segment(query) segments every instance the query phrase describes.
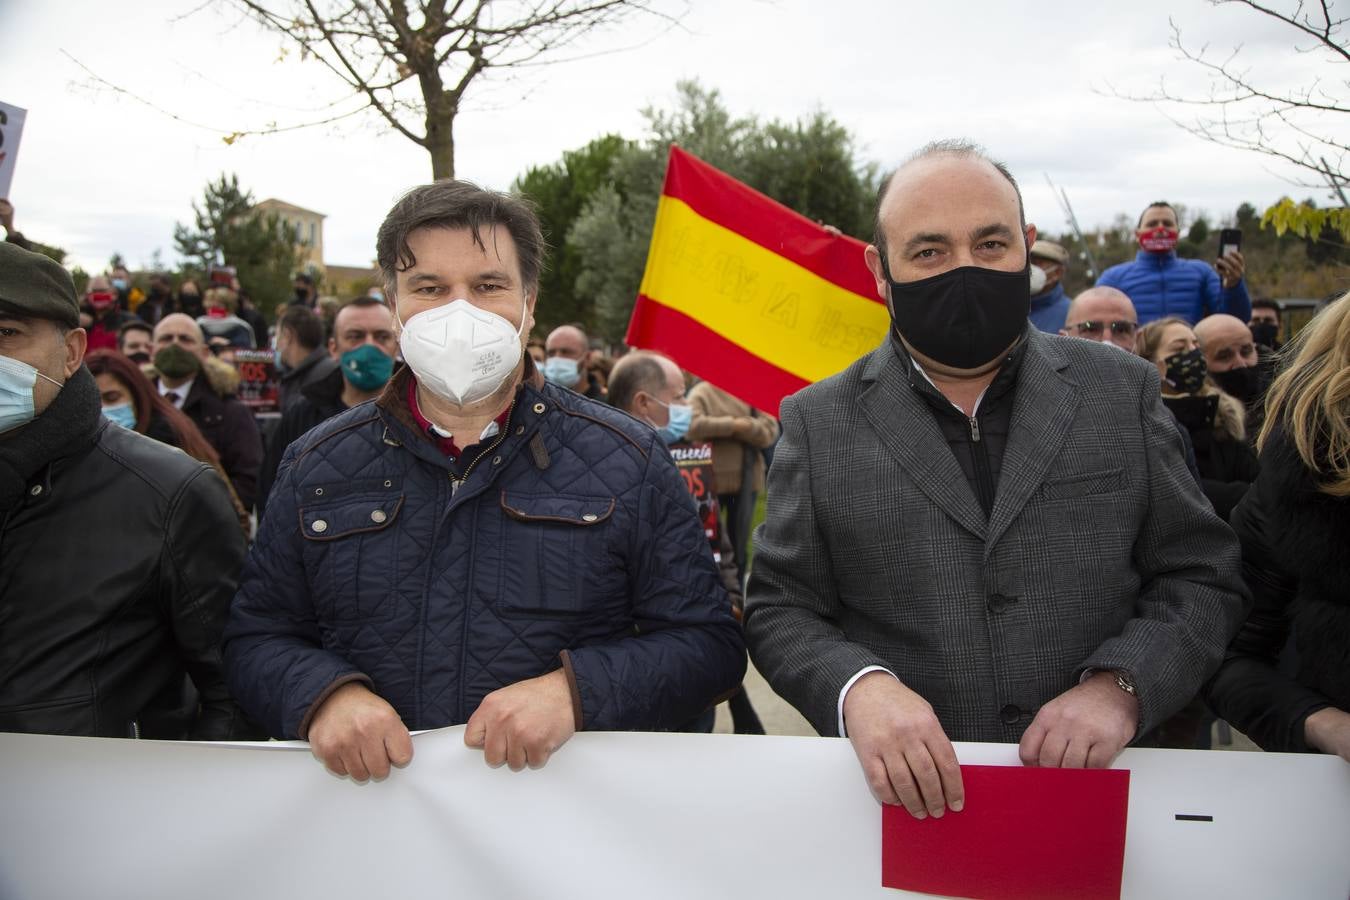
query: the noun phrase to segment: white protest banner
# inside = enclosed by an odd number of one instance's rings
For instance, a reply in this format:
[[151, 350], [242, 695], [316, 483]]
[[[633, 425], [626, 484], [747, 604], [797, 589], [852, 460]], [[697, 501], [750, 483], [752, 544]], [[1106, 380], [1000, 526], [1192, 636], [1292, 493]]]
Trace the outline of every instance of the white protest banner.
[[8, 199], [15, 169], [17, 153], [27, 110], [0, 102], [0, 199]]
[[[881, 811], [868, 792], [847, 740], [763, 736], [579, 733], [539, 771], [490, 770], [457, 727], [417, 735], [412, 765], [364, 787], [327, 774], [302, 744], [219, 745], [0, 734], [0, 896], [8, 900], [282, 898], [289, 900], [361, 898], [586, 898], [720, 898], [789, 900], [915, 896], [881, 887]], [[1345, 898], [1350, 891], [1350, 764], [1328, 756], [1130, 749], [1115, 764], [1131, 770], [1122, 896], [1129, 898]], [[956, 744], [963, 764], [1017, 765], [1014, 745]]]

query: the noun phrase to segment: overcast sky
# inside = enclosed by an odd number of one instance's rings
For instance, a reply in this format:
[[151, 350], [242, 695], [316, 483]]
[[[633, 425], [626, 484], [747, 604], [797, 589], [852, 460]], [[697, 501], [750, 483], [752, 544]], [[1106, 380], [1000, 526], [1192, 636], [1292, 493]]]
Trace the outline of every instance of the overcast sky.
[[[1225, 218], [1244, 200], [1263, 208], [1286, 193], [1307, 196], [1280, 178], [1292, 174], [1255, 155], [1214, 147], [1188, 135], [1152, 106], [1110, 98], [1109, 88], [1146, 93], [1162, 74], [1177, 87], [1204, 88], [1204, 81], [1168, 47], [1170, 15], [1186, 37], [1224, 54], [1243, 44], [1240, 59], [1256, 78], [1275, 85], [1307, 82], [1322, 61], [1295, 53], [1288, 30], [1251, 11], [1188, 0], [1105, 3], [1042, 0], [1034, 5], [993, 2], [915, 4], [886, 0], [694, 0], [676, 29], [642, 18], [575, 49], [584, 57], [603, 46], [631, 48], [506, 77], [496, 72], [476, 84], [457, 123], [457, 175], [503, 190], [521, 173], [607, 132], [643, 138], [642, 106], [670, 106], [677, 79], [694, 78], [721, 91], [732, 113], [793, 120], [821, 107], [855, 134], [861, 157], [889, 165], [932, 138], [972, 137], [1008, 164], [1023, 185], [1029, 219], [1056, 233], [1066, 226], [1042, 173], [1066, 189], [1085, 228], [1163, 197]], [[97, 271], [118, 250], [135, 266], [148, 265], [157, 249], [171, 265], [173, 223], [191, 221], [191, 203], [220, 172], [234, 172], [257, 199], [276, 197], [326, 214], [326, 262], [358, 266], [373, 261], [375, 230], [395, 197], [431, 177], [429, 156], [369, 113], [341, 124], [223, 143], [224, 132], [321, 119], [321, 107], [345, 96], [342, 86], [317, 65], [282, 53], [286, 43], [221, 5], [184, 0], [0, 0], [0, 101], [29, 109], [12, 195], [18, 227], [31, 237], [69, 250], [69, 262]], [[164, 111], [98, 86], [75, 61]]]

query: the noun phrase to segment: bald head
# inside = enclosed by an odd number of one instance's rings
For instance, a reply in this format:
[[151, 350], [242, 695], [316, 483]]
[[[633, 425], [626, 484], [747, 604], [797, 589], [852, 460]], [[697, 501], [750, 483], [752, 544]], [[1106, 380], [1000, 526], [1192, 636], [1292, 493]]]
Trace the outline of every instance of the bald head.
[[1258, 359], [1252, 334], [1248, 325], [1236, 317], [1225, 314], [1214, 314], [1203, 319], [1195, 325], [1193, 330], [1205, 356], [1208, 369], [1212, 372], [1222, 372], [1256, 365]]
[[154, 343], [157, 350], [175, 344], [204, 359], [210, 354], [205, 344], [203, 332], [194, 319], [182, 313], [175, 313], [166, 316], [157, 323], [154, 329]]
[[[879, 191], [873, 243], [890, 268], [895, 281], [908, 281], [895, 272], [896, 267], [903, 269], [911, 238], [932, 232], [938, 210], [954, 202], [974, 206], [991, 222], [998, 220], [1014, 233], [1026, 231], [1021, 195], [1014, 178], [1005, 166], [989, 158], [980, 147], [970, 142], [947, 140], [929, 143], [883, 180]], [[956, 265], [980, 264], [968, 261]]]
[[1071, 302], [1061, 334], [1104, 342], [1108, 341], [1123, 349], [1134, 352], [1137, 314], [1129, 297], [1121, 291], [1113, 287], [1097, 286], [1081, 292]]
[[685, 395], [684, 376], [678, 365], [662, 354], [639, 350], [628, 354], [616, 362], [608, 380], [608, 400], [617, 408], [659, 427], [669, 422], [669, 405], [680, 400]]
[[580, 362], [584, 361], [589, 349], [587, 335], [580, 329], [569, 324], [556, 328], [548, 335], [545, 346], [547, 357], [560, 356]]

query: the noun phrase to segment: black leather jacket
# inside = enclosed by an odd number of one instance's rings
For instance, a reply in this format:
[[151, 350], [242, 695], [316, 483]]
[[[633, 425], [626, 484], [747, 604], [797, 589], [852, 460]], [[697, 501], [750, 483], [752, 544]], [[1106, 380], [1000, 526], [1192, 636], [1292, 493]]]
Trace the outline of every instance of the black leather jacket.
[[221, 669], [220, 634], [244, 556], [244, 540], [224, 485], [213, 469], [168, 446], [105, 421], [99, 414], [97, 390], [86, 369], [80, 369], [45, 413], [18, 431], [0, 438], [0, 731], [129, 737], [220, 739], [250, 736], [248, 725], [228, 695]]

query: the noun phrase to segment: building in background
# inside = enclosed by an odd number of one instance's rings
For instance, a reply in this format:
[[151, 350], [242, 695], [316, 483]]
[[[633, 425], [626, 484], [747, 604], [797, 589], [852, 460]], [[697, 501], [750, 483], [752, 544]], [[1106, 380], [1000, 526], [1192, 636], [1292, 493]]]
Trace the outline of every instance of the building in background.
[[323, 260], [323, 223], [325, 214], [310, 210], [273, 198], [258, 202], [254, 207], [255, 211], [266, 213], [275, 213], [287, 225], [296, 229], [298, 240], [297, 249], [300, 256], [302, 269], [323, 275], [325, 268]]

